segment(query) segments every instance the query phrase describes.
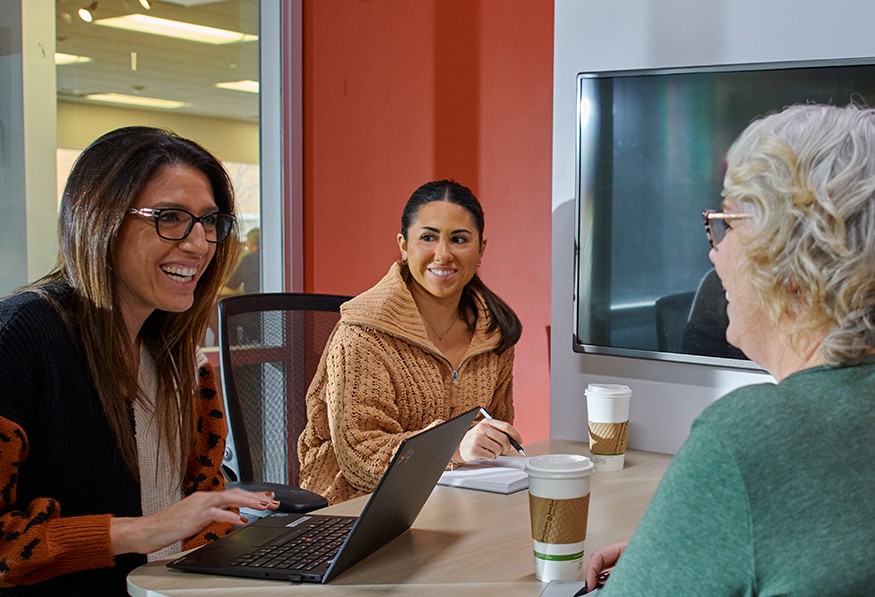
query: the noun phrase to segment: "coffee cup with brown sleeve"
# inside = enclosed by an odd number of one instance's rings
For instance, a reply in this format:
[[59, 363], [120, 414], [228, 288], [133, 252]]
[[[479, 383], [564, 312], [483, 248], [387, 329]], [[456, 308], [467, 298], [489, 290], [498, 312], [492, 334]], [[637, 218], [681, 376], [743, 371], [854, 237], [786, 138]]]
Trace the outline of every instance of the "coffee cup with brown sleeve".
[[628, 386], [615, 384], [604, 384], [590, 383], [585, 391], [587, 402], [589, 445], [596, 471], [617, 471], [623, 469], [628, 434], [629, 416], [629, 407], [632, 391]]
[[532, 457], [526, 465], [529, 481], [529, 498], [532, 534], [534, 546], [535, 576], [540, 581], [562, 580], [579, 581], [583, 579], [584, 567], [584, 543], [586, 536], [590, 497], [590, 478], [594, 469], [592, 462], [585, 456], [570, 454], [554, 454]]

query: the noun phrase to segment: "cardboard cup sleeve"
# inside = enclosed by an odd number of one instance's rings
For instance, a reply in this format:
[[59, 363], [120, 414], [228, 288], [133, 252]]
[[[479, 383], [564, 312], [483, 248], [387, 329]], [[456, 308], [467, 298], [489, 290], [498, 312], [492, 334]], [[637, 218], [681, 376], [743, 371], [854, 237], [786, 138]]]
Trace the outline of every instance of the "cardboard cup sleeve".
[[588, 424], [590, 443], [590, 449], [593, 454], [610, 455], [621, 454], [625, 454], [626, 448], [628, 425], [628, 421], [620, 423], [598, 423], [590, 421]]
[[553, 499], [534, 496], [529, 494], [532, 532], [533, 539], [542, 543], [557, 544], [564, 544], [580, 542], [585, 540], [590, 498], [590, 493], [581, 497], [569, 499]]

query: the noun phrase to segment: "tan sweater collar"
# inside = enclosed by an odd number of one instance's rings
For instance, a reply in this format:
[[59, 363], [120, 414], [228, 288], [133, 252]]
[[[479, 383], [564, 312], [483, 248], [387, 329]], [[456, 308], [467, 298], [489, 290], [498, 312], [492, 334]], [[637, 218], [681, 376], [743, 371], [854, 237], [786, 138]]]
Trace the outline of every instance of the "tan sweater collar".
[[[402, 277], [400, 264], [396, 262], [378, 284], [341, 306], [341, 319], [344, 324], [374, 327], [413, 343], [421, 345], [436, 353], [441, 354], [438, 348], [429, 340], [420, 314], [410, 291]], [[500, 342], [500, 331], [496, 330], [487, 334], [486, 329], [488, 324], [489, 314], [481, 300], [478, 300], [478, 318], [473, 337], [465, 358], [472, 354], [493, 350]]]

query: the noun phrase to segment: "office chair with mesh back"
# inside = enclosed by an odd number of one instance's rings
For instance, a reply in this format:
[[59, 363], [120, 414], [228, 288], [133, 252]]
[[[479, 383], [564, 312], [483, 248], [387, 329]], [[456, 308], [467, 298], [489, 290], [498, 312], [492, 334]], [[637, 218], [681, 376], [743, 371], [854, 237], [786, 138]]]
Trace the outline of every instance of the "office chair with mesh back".
[[681, 340], [689, 318], [695, 291], [689, 291], [665, 296], [658, 299], [655, 304], [657, 347], [660, 352], [681, 352]]
[[297, 455], [297, 441], [306, 424], [306, 393], [315, 373], [327, 341], [340, 316], [340, 305], [352, 297], [298, 293], [239, 294], [219, 301], [219, 336], [222, 380], [229, 420], [229, 438], [224, 467], [230, 479], [228, 487], [240, 487], [254, 491], [274, 491], [283, 511], [304, 512], [326, 506], [328, 502], [321, 496], [299, 488], [299, 463]]

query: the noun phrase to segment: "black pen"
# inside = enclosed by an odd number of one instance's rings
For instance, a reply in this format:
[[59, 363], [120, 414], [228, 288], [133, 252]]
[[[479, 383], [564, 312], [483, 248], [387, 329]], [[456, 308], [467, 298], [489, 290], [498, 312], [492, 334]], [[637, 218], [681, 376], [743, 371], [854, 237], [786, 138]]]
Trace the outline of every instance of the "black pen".
[[598, 574], [595, 588], [591, 590], [585, 585], [571, 597], [584, 597], [597, 590], [602, 588], [610, 575], [612, 569], [609, 569]]
[[[509, 441], [512, 447], [516, 450], [522, 455], [526, 455], [524, 450], [520, 444], [514, 439], [508, 435]], [[485, 418], [490, 419], [494, 419], [484, 408], [480, 407], [480, 412]]]

